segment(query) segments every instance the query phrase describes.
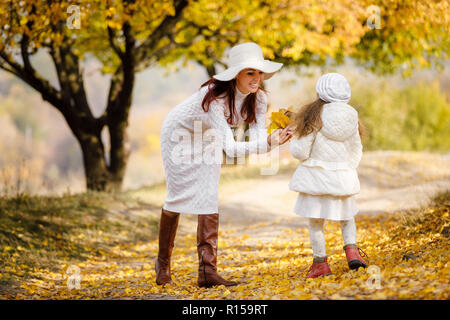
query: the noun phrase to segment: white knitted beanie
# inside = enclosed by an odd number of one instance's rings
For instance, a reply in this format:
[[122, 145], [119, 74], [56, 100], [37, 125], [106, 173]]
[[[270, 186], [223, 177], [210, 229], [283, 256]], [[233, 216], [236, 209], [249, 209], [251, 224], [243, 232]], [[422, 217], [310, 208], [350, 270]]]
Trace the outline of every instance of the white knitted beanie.
[[318, 94], [321, 99], [327, 102], [342, 102], [346, 103], [350, 100], [351, 94], [351, 89], [349, 84], [346, 78], [340, 74], [336, 73], [329, 73], [321, 76], [318, 80], [316, 84], [316, 90]]

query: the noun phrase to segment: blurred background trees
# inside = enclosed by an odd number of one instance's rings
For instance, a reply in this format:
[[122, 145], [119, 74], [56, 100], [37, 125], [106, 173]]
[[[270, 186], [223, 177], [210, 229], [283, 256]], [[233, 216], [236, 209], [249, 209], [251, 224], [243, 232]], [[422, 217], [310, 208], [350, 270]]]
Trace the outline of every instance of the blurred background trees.
[[[1, 123], [0, 166], [5, 167], [13, 162], [14, 155], [35, 156], [31, 171], [39, 171], [48, 176], [58, 177], [61, 172], [69, 172], [72, 164], [82, 161], [86, 188], [98, 190], [119, 190], [122, 186], [131, 152], [140, 153], [141, 164], [159, 152], [159, 127], [165, 113], [161, 109], [127, 131], [131, 123], [132, 106], [144, 105], [148, 108], [159, 103], [172, 107], [189, 95], [182, 90], [197, 88], [206, 78], [226, 67], [226, 49], [238, 43], [252, 40], [261, 46], [267, 58], [282, 62], [300, 72], [298, 77], [350, 65], [361, 76], [351, 79], [354, 103], [370, 132], [365, 148], [449, 151], [449, 99], [441, 84], [413, 83], [407, 87], [396, 86], [381, 75], [395, 73], [407, 76], [419, 69], [443, 70], [450, 50], [449, 1], [325, 1], [310, 0], [304, 1], [282, 0], [250, 1], [245, 0], [189, 1], [118, 0], [50, 1], [46, 0], [14, 1], [0, 1], [0, 68], [8, 73], [0, 72], [0, 119]], [[61, 114], [78, 144], [78, 148], [52, 128], [57, 113]], [[270, 93], [274, 105], [282, 90], [290, 87], [295, 79]], [[41, 98], [52, 106], [54, 111], [35, 110]], [[180, 70], [177, 76], [162, 77], [161, 66], [171, 71]], [[365, 70], [379, 75], [370, 82], [362, 80]], [[307, 91], [309, 80], [304, 79], [301, 87], [293, 85], [297, 92]], [[20, 79], [41, 96], [36, 96], [13, 79]], [[142, 176], [141, 167], [128, 169], [129, 175]], [[52, 139], [56, 139], [54, 152], [49, 152], [45, 145]], [[41, 149], [30, 149], [30, 141], [42, 141]], [[298, 105], [307, 94], [300, 99], [290, 96], [289, 105]], [[98, 79], [108, 84], [106, 89], [99, 85]], [[152, 94], [150, 98], [144, 94], [150, 90]], [[48, 165], [53, 161], [58, 167]], [[173, 98], [161, 97], [162, 93]]]

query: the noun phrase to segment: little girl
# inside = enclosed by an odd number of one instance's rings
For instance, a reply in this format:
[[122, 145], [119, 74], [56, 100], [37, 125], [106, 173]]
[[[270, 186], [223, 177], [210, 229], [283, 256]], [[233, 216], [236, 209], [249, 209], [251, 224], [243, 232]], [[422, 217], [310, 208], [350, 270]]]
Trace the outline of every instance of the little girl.
[[356, 169], [362, 157], [362, 146], [360, 136], [360, 128], [357, 111], [347, 103], [350, 99], [351, 91], [348, 81], [344, 76], [336, 73], [329, 73], [320, 77], [316, 85], [316, 89], [318, 96], [317, 100], [303, 107], [295, 117], [293, 124], [296, 135], [290, 142], [290, 151], [293, 156], [301, 161], [289, 184], [290, 189], [299, 192], [298, 198], [295, 205], [294, 212], [309, 219], [309, 233], [313, 254], [313, 262], [306, 277], [311, 278], [331, 274], [327, 259], [323, 230], [324, 220], [340, 221], [347, 261], [350, 269], [357, 269], [368, 265], [361, 257], [360, 252], [365, 253], [356, 246], [356, 228], [354, 217], [358, 212], [354, 195], [360, 192], [360, 185]]

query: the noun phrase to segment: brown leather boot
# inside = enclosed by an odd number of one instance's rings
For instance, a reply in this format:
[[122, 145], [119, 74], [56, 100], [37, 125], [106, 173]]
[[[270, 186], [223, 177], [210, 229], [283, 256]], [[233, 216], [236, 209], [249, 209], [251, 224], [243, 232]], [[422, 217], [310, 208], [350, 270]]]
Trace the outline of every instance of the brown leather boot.
[[174, 241], [177, 229], [180, 214], [162, 209], [160, 222], [159, 237], [159, 250], [157, 259], [155, 264], [156, 278], [156, 283], [159, 285], [163, 285], [168, 283], [172, 283], [170, 268], [170, 259], [174, 245]]
[[218, 236], [219, 214], [206, 214], [198, 216], [197, 239], [197, 248], [199, 260], [198, 279], [198, 283], [199, 287], [209, 287], [217, 285], [221, 285], [230, 286], [237, 285], [237, 282], [226, 280], [221, 277], [217, 272], [217, 244]]

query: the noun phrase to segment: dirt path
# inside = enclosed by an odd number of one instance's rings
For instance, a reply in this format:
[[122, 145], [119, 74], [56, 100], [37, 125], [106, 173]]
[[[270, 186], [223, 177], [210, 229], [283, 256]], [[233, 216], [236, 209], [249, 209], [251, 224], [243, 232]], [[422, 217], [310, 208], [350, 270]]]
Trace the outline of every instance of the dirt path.
[[[361, 187], [361, 192], [357, 196], [357, 204], [360, 211], [360, 215], [395, 211], [420, 207], [426, 204], [431, 197], [440, 191], [450, 189], [450, 154], [444, 155], [410, 152], [381, 151], [365, 153], [358, 169]], [[276, 175], [264, 178], [240, 180], [230, 185], [221, 186], [219, 190], [220, 200], [219, 208], [221, 217], [221, 230], [227, 231], [234, 230], [237, 235], [248, 234], [255, 243], [259, 241], [266, 242], [277, 236], [287, 227], [295, 229], [305, 227], [307, 220], [292, 213], [297, 194], [287, 188], [291, 177], [290, 173]], [[181, 228], [181, 233], [195, 231], [196, 217], [184, 215], [180, 224], [186, 226]]]

